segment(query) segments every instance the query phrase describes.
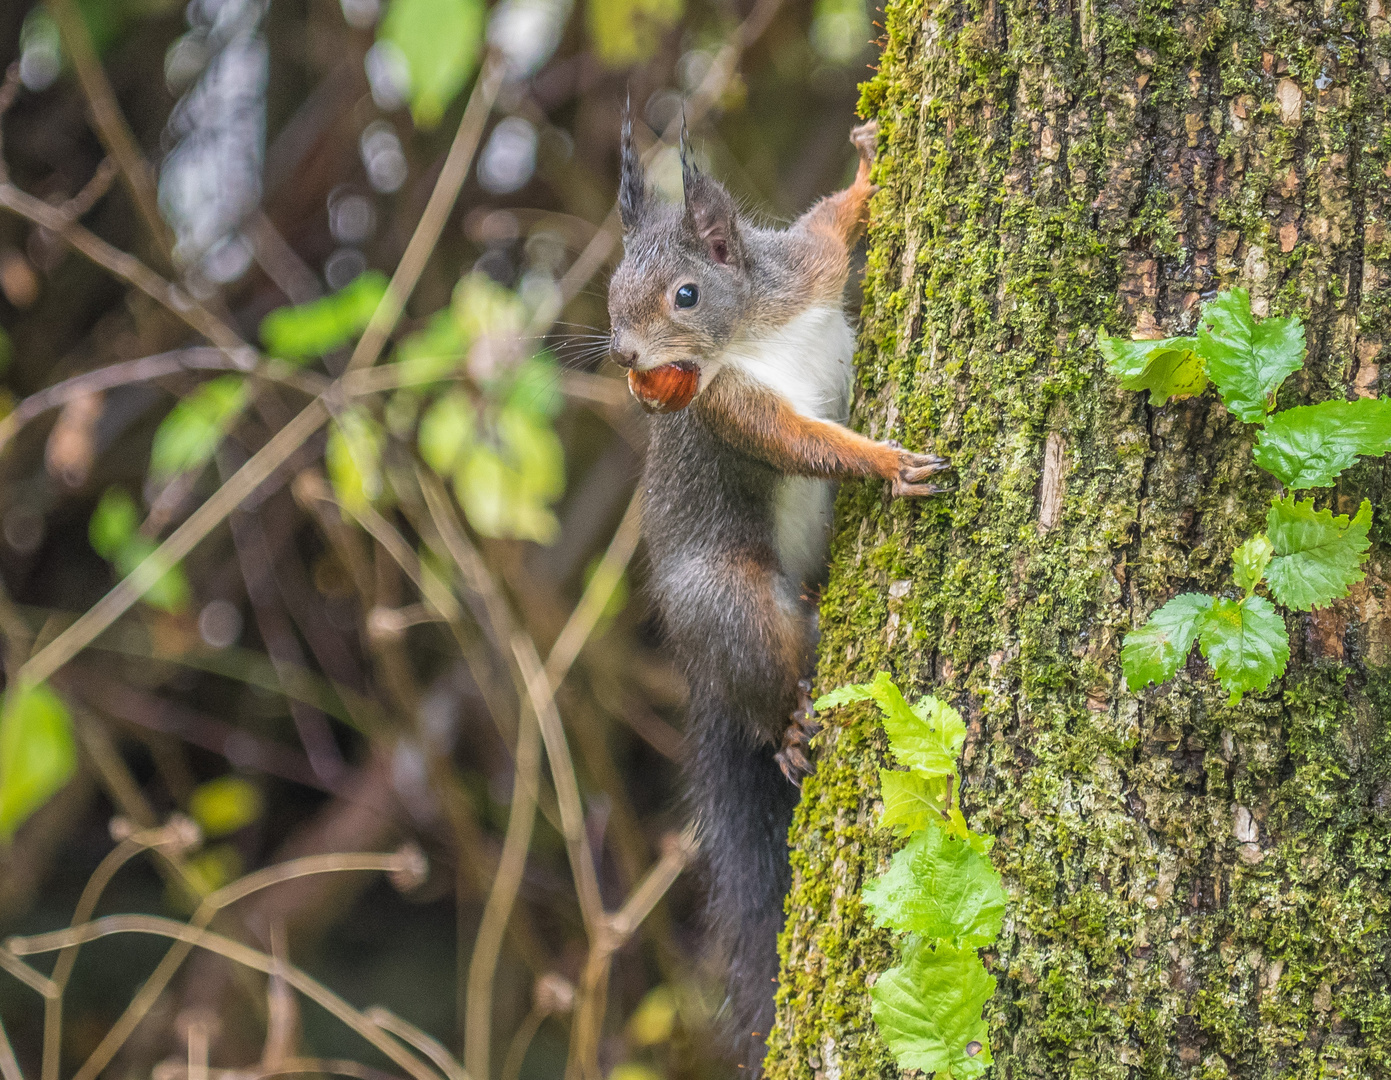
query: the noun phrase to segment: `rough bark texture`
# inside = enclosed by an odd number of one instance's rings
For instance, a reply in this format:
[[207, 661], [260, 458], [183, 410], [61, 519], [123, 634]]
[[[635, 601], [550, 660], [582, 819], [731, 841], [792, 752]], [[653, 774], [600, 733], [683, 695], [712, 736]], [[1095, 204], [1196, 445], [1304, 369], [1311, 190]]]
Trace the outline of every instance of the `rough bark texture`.
[[[1379, 505], [1368, 581], [1328, 612], [1287, 616], [1295, 656], [1284, 679], [1233, 707], [1198, 660], [1167, 687], [1132, 696], [1120, 680], [1121, 637], [1176, 591], [1228, 586], [1232, 548], [1262, 528], [1274, 482], [1251, 463], [1252, 434], [1211, 395], [1154, 409], [1103, 372], [1096, 330], [1192, 332], [1202, 299], [1222, 287], [1249, 287], [1257, 312], [1304, 316], [1311, 364], [1281, 392], [1282, 406], [1382, 390], [1377, 366], [1388, 324], [1391, 42], [1381, 1], [1197, 0], [1172, 4], [1073, 0], [898, 0], [888, 6], [883, 66], [863, 97], [885, 132], [867, 278], [859, 414], [864, 430], [955, 460], [958, 492], [924, 502], [889, 501], [883, 484], [850, 485], [842, 494], [831, 581], [823, 600], [820, 690], [888, 669], [910, 693], [934, 692], [955, 702], [969, 722], [963, 802], [974, 827], [993, 833], [1012, 908], [988, 963], [1000, 982], [989, 1013], [998, 1077], [1384, 1077], [1391, 1074], [1391, 628], [1384, 506]], [[840, 1080], [897, 1075], [870, 1018], [867, 987], [895, 958], [893, 940], [870, 925], [858, 892], [893, 852], [893, 839], [875, 827], [883, 737], [868, 707], [832, 716], [793, 831], [794, 878], [771, 1077]], [[1363, 462], [1319, 499], [1343, 512], [1383, 494], [1382, 465]]]

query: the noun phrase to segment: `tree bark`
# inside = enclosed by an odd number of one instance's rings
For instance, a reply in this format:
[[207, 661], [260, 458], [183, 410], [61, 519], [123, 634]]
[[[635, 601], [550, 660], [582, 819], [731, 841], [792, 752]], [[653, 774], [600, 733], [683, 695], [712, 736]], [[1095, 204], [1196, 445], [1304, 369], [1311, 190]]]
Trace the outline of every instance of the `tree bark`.
[[[1378, 368], [1391, 305], [1387, 212], [1391, 197], [1391, 38], [1382, 0], [1183, 0], [1170, 4], [1081, 0], [895, 0], [888, 5], [883, 66], [863, 97], [884, 132], [867, 271], [858, 417], [867, 432], [954, 459], [957, 491], [925, 501], [890, 501], [886, 484], [850, 484], [841, 495], [830, 583], [823, 597], [819, 691], [889, 670], [910, 697], [930, 691], [953, 702], [968, 721], [962, 800], [973, 827], [990, 834], [1011, 902], [1002, 937], [985, 958], [999, 985], [988, 1009], [997, 1077], [1385, 1077], [1391, 1074], [1391, 621], [1382, 464], [1364, 460], [1319, 501], [1347, 513], [1364, 494], [1379, 506], [1367, 581], [1327, 611], [1286, 616], [1294, 655], [1283, 679], [1234, 706], [1196, 658], [1166, 687], [1129, 694], [1119, 673], [1122, 636], [1177, 591], [1230, 589], [1231, 550], [1262, 529], [1275, 482], [1251, 463], [1253, 433], [1209, 394], [1155, 409], [1104, 371], [1096, 332], [1193, 333], [1202, 299], [1225, 287], [1249, 288], [1257, 314], [1300, 314], [1306, 322], [1310, 362], [1280, 393], [1281, 406], [1381, 391]], [[868, 985], [896, 959], [891, 936], [872, 927], [859, 895], [896, 846], [875, 823], [884, 740], [871, 706], [832, 714], [792, 832], [794, 870], [779, 1011], [766, 1068], [778, 1080], [856, 1080], [898, 1075], [870, 1017]]]

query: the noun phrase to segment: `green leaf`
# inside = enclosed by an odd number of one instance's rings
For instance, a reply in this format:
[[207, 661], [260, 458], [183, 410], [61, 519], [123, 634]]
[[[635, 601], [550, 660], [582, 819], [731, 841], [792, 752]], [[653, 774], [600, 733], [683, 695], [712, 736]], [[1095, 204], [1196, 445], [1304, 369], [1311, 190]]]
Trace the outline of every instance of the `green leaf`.
[[1234, 578], [1237, 585], [1249, 596], [1261, 580], [1272, 557], [1274, 549], [1270, 539], [1264, 535], [1259, 535], [1247, 540], [1233, 552]]
[[895, 854], [886, 873], [865, 885], [862, 896], [877, 925], [894, 930], [914, 932], [932, 939], [944, 939], [971, 946], [986, 946], [999, 935], [1007, 901], [998, 873], [988, 858], [966, 842], [950, 837], [942, 828], [930, 827], [914, 834], [905, 848]]
[[987, 973], [974, 948], [960, 949], [941, 943], [934, 951], [925, 941], [913, 940], [906, 950], [901, 964], [883, 973], [870, 992], [873, 1018], [899, 1067], [949, 1074], [955, 1080], [964, 1080], [984, 1074], [991, 1061], [987, 1026], [981, 1012], [994, 993], [997, 980]]
[[881, 795], [885, 805], [880, 824], [891, 829], [900, 837], [906, 837], [923, 829], [932, 823], [941, 824], [947, 811], [952, 787], [951, 776], [924, 778], [916, 773], [880, 768]]
[[386, 291], [388, 279], [378, 271], [367, 271], [337, 292], [305, 304], [279, 308], [269, 313], [260, 323], [260, 336], [270, 354], [283, 359], [301, 361], [326, 354], [354, 339], [366, 327]]
[[1259, 596], [1248, 596], [1239, 602], [1228, 599], [1217, 599], [1200, 627], [1199, 642], [1203, 654], [1234, 701], [1245, 692], [1263, 690], [1284, 671], [1290, 652], [1287, 631], [1283, 620], [1270, 602]]
[[813, 704], [814, 711], [820, 712], [844, 705], [873, 699], [873, 692], [869, 683], [862, 684], [846, 684], [836, 688], [818, 697]]
[[421, 417], [417, 439], [421, 458], [437, 473], [448, 476], [456, 468], [464, 452], [475, 440], [476, 414], [472, 401], [466, 392], [456, 389], [437, 398]]
[[[179, 613], [187, 609], [191, 600], [191, 590], [181, 566], [175, 565], [167, 570], [144, 592], [142, 599], [145, 603], [173, 614]], [[124, 543], [111, 560], [118, 573], [123, 577], [132, 573], [159, 546], [153, 539], [137, 534]]]
[[1161, 407], [1172, 397], [1188, 397], [1202, 392], [1208, 381], [1203, 359], [1194, 351], [1198, 339], [1190, 337], [1170, 338], [1154, 340], [1130, 340], [1103, 335], [1098, 338], [1098, 345], [1112, 372], [1118, 376], [1123, 387], [1132, 390], [1150, 390], [1150, 404]]
[[400, 385], [437, 382], [450, 376], [456, 371], [464, 359], [467, 343], [451, 311], [447, 309], [438, 312], [430, 318], [425, 328], [404, 338], [396, 349], [395, 363], [400, 372]]
[[1335, 516], [1328, 510], [1314, 510], [1312, 498], [1297, 502], [1293, 496], [1273, 502], [1268, 515], [1267, 528], [1276, 556], [1266, 572], [1272, 596], [1280, 603], [1295, 610], [1308, 611], [1347, 595], [1349, 587], [1365, 577], [1361, 567], [1367, 556], [1372, 513], [1371, 503], [1364, 499], [1356, 516], [1350, 522], [1346, 515]]
[[1122, 666], [1128, 688], [1134, 693], [1150, 683], [1160, 684], [1172, 678], [1187, 657], [1203, 621], [1214, 602], [1214, 598], [1205, 594], [1185, 593], [1174, 597], [1152, 614], [1145, 624], [1127, 634], [1122, 647]]
[[506, 400], [506, 407], [547, 419], [553, 418], [564, 405], [564, 396], [560, 387], [560, 369], [549, 353], [542, 353], [528, 359], [516, 371], [515, 378]]
[[398, 49], [408, 68], [410, 104], [415, 124], [422, 129], [436, 125], [464, 85], [477, 64], [483, 43], [485, 4], [482, 0], [392, 0], [378, 30], [378, 40], [389, 42]]
[[153, 439], [149, 471], [151, 478], [159, 482], [166, 482], [182, 472], [202, 470], [244, 409], [248, 398], [248, 389], [245, 378], [239, 375], [225, 375], [205, 383], [175, 405], [160, 424]]
[[94, 551], [108, 561], [114, 561], [119, 552], [134, 535], [140, 521], [139, 512], [131, 496], [123, 488], [112, 486], [104, 492], [95, 509], [89, 523], [89, 540]]
[[8, 841], [19, 826], [66, 784], [75, 771], [77, 758], [70, 715], [62, 700], [44, 683], [33, 687], [6, 690], [0, 710], [0, 840]]
[[212, 838], [227, 835], [244, 827], [260, 817], [264, 809], [261, 793], [257, 786], [245, 778], [229, 775], [205, 782], [194, 789], [189, 799], [189, 812], [207, 837]]
[[1339, 473], [1351, 465], [1362, 455], [1378, 456], [1391, 451], [1391, 399], [1362, 398], [1355, 401], [1333, 401], [1283, 410], [1274, 415], [1259, 435], [1253, 456], [1257, 465], [1274, 475], [1292, 490], [1330, 486]]
[[380, 460], [384, 439], [380, 428], [363, 409], [353, 408], [340, 413], [330, 431], [325, 453], [327, 472], [338, 501], [349, 513], [358, 514], [383, 494]]
[[684, 9], [684, 0], [590, 0], [586, 10], [587, 26], [599, 59], [607, 66], [618, 69], [625, 68], [649, 57], [657, 50], [662, 33], [679, 19]]
[[921, 698], [915, 707], [910, 707], [887, 672], [880, 671], [870, 683], [846, 685], [823, 695], [814, 703], [814, 709], [820, 711], [856, 701], [874, 700], [882, 712], [891, 750], [899, 762], [925, 777], [954, 775], [966, 732], [964, 723], [955, 709], [932, 696]]
[[1264, 423], [1279, 387], [1287, 376], [1303, 366], [1305, 354], [1304, 330], [1299, 318], [1267, 318], [1258, 323], [1252, 317], [1248, 292], [1239, 288], [1221, 293], [1203, 307], [1197, 348], [1207, 362], [1208, 373], [1231, 412], [1247, 423]]

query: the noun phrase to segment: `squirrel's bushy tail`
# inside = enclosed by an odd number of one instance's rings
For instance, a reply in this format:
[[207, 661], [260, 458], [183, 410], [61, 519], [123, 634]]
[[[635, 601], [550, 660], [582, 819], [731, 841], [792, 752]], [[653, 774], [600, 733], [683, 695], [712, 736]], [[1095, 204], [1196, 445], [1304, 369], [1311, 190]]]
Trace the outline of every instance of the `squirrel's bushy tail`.
[[730, 999], [725, 1014], [730, 1032], [753, 1070], [761, 1060], [773, 1017], [773, 1000], [778, 970], [777, 939], [784, 922], [784, 900], [790, 884], [787, 834], [800, 792], [783, 774], [774, 756], [776, 748], [756, 742], [750, 734], [751, 724], [727, 706], [692, 698], [688, 730], [691, 734], [686, 768], [689, 796], [699, 824], [702, 857], [707, 873], [709, 927], [726, 955], [729, 966]]

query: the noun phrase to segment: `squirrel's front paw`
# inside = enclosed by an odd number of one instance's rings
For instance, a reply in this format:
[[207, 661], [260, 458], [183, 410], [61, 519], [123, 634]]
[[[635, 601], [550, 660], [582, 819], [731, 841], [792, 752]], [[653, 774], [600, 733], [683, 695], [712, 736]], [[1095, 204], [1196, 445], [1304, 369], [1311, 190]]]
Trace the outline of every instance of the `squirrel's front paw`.
[[892, 493], [894, 497], [923, 496], [944, 493], [952, 488], [920, 482], [932, 475], [950, 467], [950, 462], [946, 459], [933, 455], [917, 453], [900, 449], [898, 474], [892, 478]]

